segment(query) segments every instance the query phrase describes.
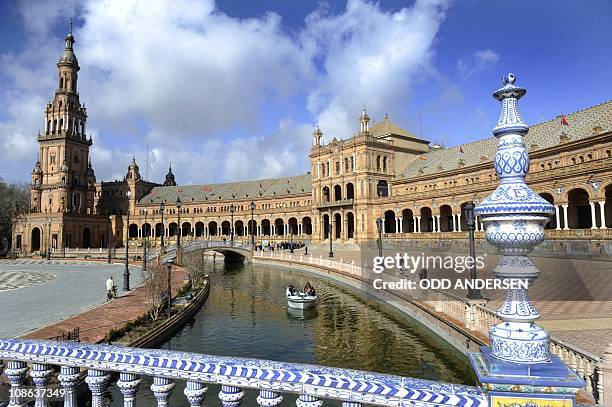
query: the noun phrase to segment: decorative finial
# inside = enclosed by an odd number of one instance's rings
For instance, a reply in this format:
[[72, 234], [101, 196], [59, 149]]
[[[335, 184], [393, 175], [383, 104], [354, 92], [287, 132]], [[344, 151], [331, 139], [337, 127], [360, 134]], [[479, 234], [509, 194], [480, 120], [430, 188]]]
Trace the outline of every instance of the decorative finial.
[[516, 76], [512, 73], [508, 73], [507, 75], [503, 75], [502, 78], [502, 82], [505, 86], [505, 84], [511, 84], [512, 86], [516, 80]]
[[516, 77], [512, 72], [502, 76], [502, 82], [504, 86], [493, 93], [494, 98], [502, 102], [502, 110], [497, 124], [493, 131], [493, 133], [497, 138], [505, 134], [514, 133], [525, 135], [529, 131], [529, 127], [525, 124], [520, 115], [518, 108], [518, 100], [526, 94], [526, 89], [515, 85]]
[[69, 21], [69, 33], [72, 33], [73, 23], [72, 18], [70, 18]]

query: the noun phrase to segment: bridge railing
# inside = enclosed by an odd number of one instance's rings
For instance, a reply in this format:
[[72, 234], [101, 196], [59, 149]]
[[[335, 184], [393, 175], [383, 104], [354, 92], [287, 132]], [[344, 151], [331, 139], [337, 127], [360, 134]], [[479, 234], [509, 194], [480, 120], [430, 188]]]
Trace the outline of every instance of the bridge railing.
[[[259, 389], [257, 402], [260, 406], [271, 407], [279, 405], [283, 399], [282, 393], [300, 394], [295, 404], [299, 407], [321, 407], [321, 399], [333, 399], [342, 401], [344, 407], [359, 407], [363, 404], [386, 406], [418, 405], [423, 406], [486, 406], [486, 399], [479, 388], [369, 372], [254, 359], [214, 356], [192, 353], [64, 342], [0, 339], [0, 360], [7, 360], [6, 373], [12, 389], [10, 405], [23, 405], [19, 390], [26, 383], [27, 372], [36, 387], [36, 405], [46, 405], [49, 382], [57, 380], [64, 391], [64, 407], [76, 407], [76, 387], [83, 369], [87, 371], [85, 381], [92, 392], [91, 406], [102, 406], [104, 393], [111, 381], [111, 373], [119, 372], [119, 379], [116, 383], [124, 398], [124, 406], [133, 406], [142, 376], [153, 376], [153, 383], [150, 387], [159, 406], [168, 406], [168, 401], [177, 380], [186, 381], [185, 395], [192, 407], [202, 406], [208, 383], [221, 385], [219, 397], [224, 407], [237, 407], [244, 396], [244, 388]], [[56, 376], [53, 366], [59, 366], [60, 374]]]
[[[427, 290], [419, 294], [418, 300], [426, 303], [436, 312], [445, 314], [460, 323], [462, 327], [482, 334], [487, 336], [491, 327], [501, 321], [495, 312], [452, 293], [436, 290]], [[577, 346], [558, 339], [551, 336], [550, 351], [557, 356], [587, 382], [586, 390], [601, 404], [601, 399], [604, 394], [604, 387], [602, 358]], [[364, 276], [371, 272], [371, 268], [350, 262], [345, 262], [341, 259], [335, 260], [316, 256], [278, 252], [256, 252], [255, 256], [261, 258], [272, 258], [330, 268], [358, 277]]]

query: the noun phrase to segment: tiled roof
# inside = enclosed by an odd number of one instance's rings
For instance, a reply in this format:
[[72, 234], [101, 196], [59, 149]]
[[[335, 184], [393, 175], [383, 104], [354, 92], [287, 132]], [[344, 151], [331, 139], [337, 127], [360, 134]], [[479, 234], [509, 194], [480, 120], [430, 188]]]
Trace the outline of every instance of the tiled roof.
[[[564, 132], [568, 142], [580, 140], [594, 135], [595, 128], [600, 127], [597, 132], [607, 132], [612, 131], [612, 100], [597, 105], [581, 110], [566, 116], [569, 126], [562, 125], [558, 117], [548, 121], [531, 126], [529, 132], [525, 138], [525, 145], [529, 151], [534, 151], [531, 146], [536, 145], [535, 151], [560, 145], [560, 138]], [[441, 150], [433, 150], [412, 162], [403, 173], [403, 177], [408, 178], [441, 172], [492, 161], [495, 155], [498, 142], [494, 136], [490, 138]]]
[[384, 120], [380, 122], [374, 123], [370, 128], [370, 132], [373, 136], [378, 137], [387, 136], [385, 135], [394, 134], [412, 138], [418, 139], [419, 137], [412, 133], [404, 129], [389, 121], [388, 116], [385, 116]]
[[174, 203], [180, 195], [182, 203], [197, 202], [211, 202], [219, 201], [253, 199], [269, 197], [280, 197], [288, 195], [310, 194], [312, 189], [311, 174], [307, 174], [270, 179], [254, 180], [215, 184], [175, 186], [160, 186], [153, 188], [149, 194], [140, 199], [139, 203], [161, 202], [162, 198], [166, 202]]

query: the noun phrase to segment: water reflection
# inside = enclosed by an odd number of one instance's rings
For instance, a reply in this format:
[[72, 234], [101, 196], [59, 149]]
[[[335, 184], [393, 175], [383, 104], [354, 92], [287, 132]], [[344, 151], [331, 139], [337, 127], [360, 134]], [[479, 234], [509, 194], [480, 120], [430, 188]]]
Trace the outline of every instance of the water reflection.
[[[300, 271], [259, 265], [223, 265], [209, 265], [211, 292], [207, 302], [193, 320], [161, 348], [218, 355], [226, 355], [325, 365], [467, 384], [475, 383], [466, 358], [420, 325], [389, 306], [376, 301], [353, 289]], [[316, 288], [319, 300], [316, 308], [307, 311], [287, 308], [285, 289], [288, 284], [302, 288], [308, 280]], [[154, 405], [154, 398], [148, 388], [152, 381], [144, 377], [139, 397], [145, 405]], [[173, 393], [171, 406], [188, 406], [183, 393], [184, 383], [179, 381]], [[210, 386], [205, 403], [218, 405], [219, 386]], [[255, 405], [256, 391], [247, 391], [243, 405]], [[115, 387], [115, 400], [122, 400]], [[294, 400], [291, 395], [284, 400]], [[116, 401], [112, 405], [122, 405]]]

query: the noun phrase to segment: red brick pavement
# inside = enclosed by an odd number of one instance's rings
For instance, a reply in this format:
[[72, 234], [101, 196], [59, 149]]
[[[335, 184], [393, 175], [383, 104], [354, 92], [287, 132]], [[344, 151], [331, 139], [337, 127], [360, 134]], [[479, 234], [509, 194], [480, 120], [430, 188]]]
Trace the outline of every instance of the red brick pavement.
[[[32, 331], [21, 337], [31, 339], [47, 339], [72, 330], [78, 327], [80, 331], [80, 342], [95, 343], [102, 341], [107, 333], [112, 329], [118, 328], [146, 313], [148, 308], [143, 287], [139, 287], [134, 289], [127, 294], [77, 315], [64, 320]], [[187, 271], [179, 267], [173, 267], [172, 278], [173, 296], [186, 283]]]

